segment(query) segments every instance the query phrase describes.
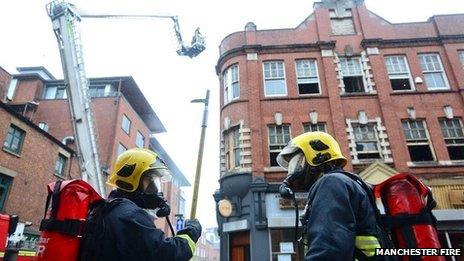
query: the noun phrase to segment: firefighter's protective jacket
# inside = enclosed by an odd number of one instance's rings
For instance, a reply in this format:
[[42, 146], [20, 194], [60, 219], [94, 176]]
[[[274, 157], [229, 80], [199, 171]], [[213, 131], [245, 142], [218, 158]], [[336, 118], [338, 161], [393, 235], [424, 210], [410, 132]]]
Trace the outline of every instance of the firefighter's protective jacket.
[[306, 255], [306, 260], [353, 260], [354, 254], [360, 252], [373, 254], [376, 247], [380, 247], [377, 237], [378, 233], [377, 224], [373, 207], [369, 200], [367, 192], [355, 181], [343, 173], [336, 171], [324, 175], [310, 188], [307, 210], [309, 212], [307, 216], [307, 226], [309, 249]]
[[183, 237], [175, 237], [165, 238], [163, 231], [155, 227], [153, 218], [144, 210], [129, 200], [124, 198], [119, 198], [116, 204], [111, 204], [110, 209], [106, 210], [98, 227], [99, 232], [98, 241], [93, 243], [100, 248], [95, 251], [95, 256], [90, 259], [95, 260], [133, 260], [162, 261], [166, 260], [179, 261], [185, 261], [190, 259], [194, 250], [194, 242], [184, 234]]

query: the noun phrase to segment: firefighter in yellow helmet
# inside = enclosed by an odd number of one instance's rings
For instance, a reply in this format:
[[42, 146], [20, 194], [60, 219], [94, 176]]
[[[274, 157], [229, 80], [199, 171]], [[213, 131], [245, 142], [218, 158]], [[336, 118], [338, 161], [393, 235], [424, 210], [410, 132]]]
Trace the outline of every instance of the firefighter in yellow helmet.
[[381, 234], [375, 216], [375, 210], [370, 200], [370, 193], [363, 188], [358, 178], [349, 177], [354, 174], [342, 171], [347, 162], [346, 158], [342, 155], [339, 144], [331, 135], [323, 132], [309, 132], [298, 136], [291, 140], [278, 156], [276, 161], [287, 170], [288, 174], [279, 189], [281, 196], [285, 198], [294, 198], [294, 191], [309, 191], [308, 200], [301, 222], [305, 225], [309, 247], [306, 256], [306, 260], [364, 260], [374, 258], [375, 248], [380, 248], [379, 239]]
[[184, 229], [178, 231], [175, 237], [165, 238], [163, 231], [154, 226], [154, 217], [167, 217], [170, 213], [170, 209], [162, 193], [162, 182], [169, 180], [171, 175], [165, 164], [157, 154], [147, 149], [136, 148], [128, 150], [118, 157], [109, 177], [107, 184], [115, 188], [110, 194], [104, 208], [88, 218], [94, 225], [84, 243], [84, 260], [177, 260], [182, 261], [191, 259], [195, 251], [195, 245], [201, 235], [202, 228], [198, 220], [186, 220]]

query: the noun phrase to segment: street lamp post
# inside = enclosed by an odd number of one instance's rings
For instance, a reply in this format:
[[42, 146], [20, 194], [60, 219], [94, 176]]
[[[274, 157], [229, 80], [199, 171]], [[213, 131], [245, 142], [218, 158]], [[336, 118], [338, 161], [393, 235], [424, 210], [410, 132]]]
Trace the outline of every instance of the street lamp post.
[[196, 211], [198, 198], [199, 180], [200, 182], [201, 169], [203, 153], [205, 136], [205, 132], [207, 127], [208, 114], [208, 110], [209, 98], [210, 90], [207, 90], [205, 99], [195, 99], [190, 102], [193, 103], [204, 103], [205, 107], [204, 107], [202, 123], [201, 128], [201, 134], [198, 155], [196, 171], [192, 201], [191, 213], [190, 214], [190, 219], [194, 219], [196, 216]]

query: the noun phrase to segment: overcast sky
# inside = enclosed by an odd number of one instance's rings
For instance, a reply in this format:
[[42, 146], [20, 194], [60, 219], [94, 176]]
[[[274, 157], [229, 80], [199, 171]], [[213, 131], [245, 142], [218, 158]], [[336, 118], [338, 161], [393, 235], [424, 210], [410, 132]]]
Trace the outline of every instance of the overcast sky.
[[[207, 130], [197, 215], [205, 227], [217, 226], [215, 219], [213, 193], [218, 187], [219, 167], [219, 83], [215, 71], [215, 65], [218, 58], [218, 46], [221, 40], [230, 33], [242, 30], [247, 22], [253, 21], [259, 29], [294, 28], [312, 12], [313, 0], [303, 0], [279, 1], [273, 0], [261, 1], [239, 0], [232, 1], [214, 0], [81, 0], [71, 2], [81, 9], [98, 13], [169, 14], [178, 15], [184, 39], [189, 42], [196, 27], [200, 27], [207, 42], [207, 50], [195, 58], [179, 57], [175, 52], [177, 45], [171, 21], [167, 20], [149, 21], [87, 19], [82, 21], [83, 48], [87, 73], [88, 77], [123, 76], [132, 75], [167, 129], [167, 133], [157, 135], [159, 140], [192, 184], [195, 171], [203, 106], [199, 104], [190, 104], [190, 100], [204, 97], [207, 87], [211, 90], [209, 126]], [[15, 68], [23, 66], [44, 66], [58, 78], [62, 78], [61, 66], [56, 40], [52, 30], [50, 21], [45, 11], [46, 0], [2, 0], [0, 7], [0, 65], [11, 73], [17, 73]], [[393, 23], [423, 21], [435, 14], [464, 13], [464, 0], [366, 0], [366, 7]], [[183, 189], [190, 198], [192, 189], [187, 188]], [[190, 209], [190, 200], [186, 203]]]

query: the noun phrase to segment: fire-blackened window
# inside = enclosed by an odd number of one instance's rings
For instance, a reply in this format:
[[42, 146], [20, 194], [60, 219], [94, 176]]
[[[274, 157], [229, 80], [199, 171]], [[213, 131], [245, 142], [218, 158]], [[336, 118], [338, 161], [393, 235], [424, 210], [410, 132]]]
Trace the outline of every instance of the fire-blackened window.
[[319, 85], [319, 81], [317, 67], [316, 60], [296, 60], [297, 82], [298, 86], [299, 94], [320, 94]]
[[449, 155], [451, 160], [464, 160], [464, 133], [462, 124], [461, 120], [457, 118], [451, 119], [441, 119], [439, 120], [442, 131], [447, 148]]
[[346, 93], [360, 93], [365, 92], [364, 81], [364, 75], [361, 60], [358, 56], [357, 58], [340, 58], [341, 70], [342, 75]]
[[389, 77], [392, 88], [394, 91], [398, 91], [411, 90], [413, 85], [411, 76], [405, 56], [390, 56], [385, 58], [386, 65]]
[[270, 125], [268, 126], [269, 138], [269, 144], [270, 162], [270, 166], [279, 166], [276, 159], [281, 150], [287, 145], [291, 138], [290, 131], [290, 125]]
[[424, 120], [403, 120], [402, 123], [404, 134], [406, 139], [411, 161], [415, 162], [434, 161], [434, 156], [432, 151], [428, 132], [426, 128]]

